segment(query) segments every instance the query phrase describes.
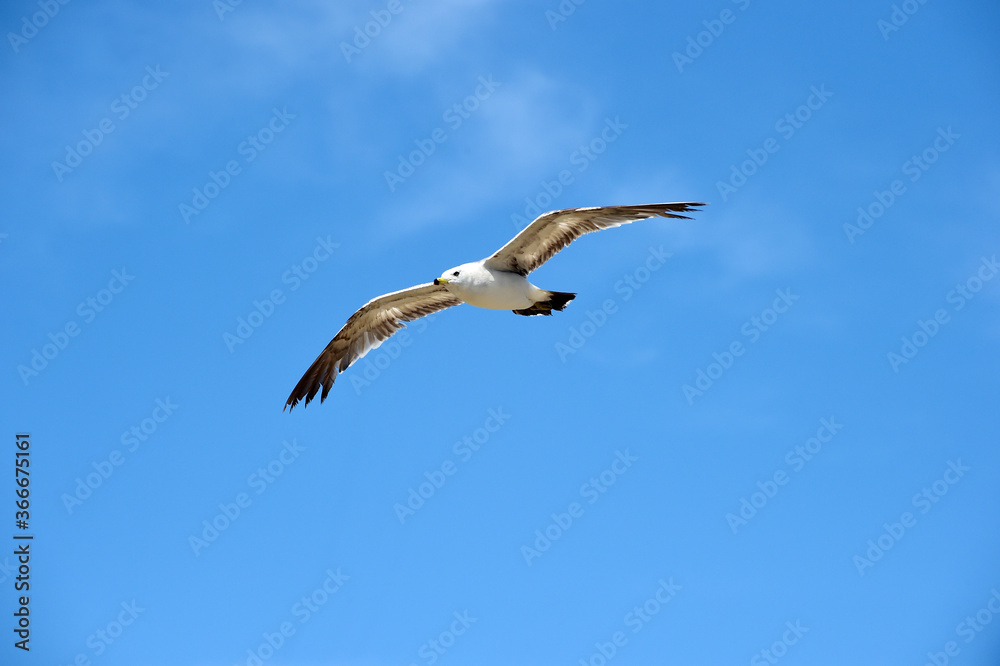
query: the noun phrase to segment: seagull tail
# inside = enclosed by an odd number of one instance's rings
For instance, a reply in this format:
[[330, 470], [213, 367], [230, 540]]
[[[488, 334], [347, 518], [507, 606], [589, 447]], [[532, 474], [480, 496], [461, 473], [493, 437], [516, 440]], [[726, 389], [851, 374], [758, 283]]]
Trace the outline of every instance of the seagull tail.
[[544, 291], [545, 300], [537, 301], [530, 308], [512, 311], [516, 314], [524, 316], [543, 315], [550, 316], [553, 310], [562, 311], [570, 301], [576, 297], [576, 293]]

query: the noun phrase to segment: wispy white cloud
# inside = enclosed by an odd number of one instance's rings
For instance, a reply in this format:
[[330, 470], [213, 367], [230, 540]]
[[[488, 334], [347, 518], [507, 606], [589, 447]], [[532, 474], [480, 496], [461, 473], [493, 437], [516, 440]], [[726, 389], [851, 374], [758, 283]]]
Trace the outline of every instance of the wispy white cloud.
[[[708, 199], [705, 207], [692, 216], [693, 220], [660, 225], [675, 251], [712, 254], [722, 270], [713, 281], [717, 287], [727, 288], [745, 279], [788, 274], [810, 263], [815, 257], [815, 249], [808, 230], [812, 226], [794, 218], [778, 204], [763, 202], [745, 197], [741, 201], [722, 204]], [[622, 175], [601, 199], [602, 201], [635, 203], [698, 200], [698, 188], [694, 178], [686, 174], [680, 166], [668, 164], [657, 168], [639, 168]]]
[[358, 67], [367, 74], [414, 74], [451, 53], [462, 40], [475, 33], [477, 26], [486, 24], [494, 17], [489, 5], [499, 4], [492, 0], [399, 0], [399, 12], [390, 12], [386, 2], [349, 2], [329, 3], [304, 0], [290, 5], [286, 11], [277, 16], [265, 8], [243, 4], [227, 15], [222, 23], [235, 42], [269, 53], [276, 63], [286, 67], [316, 58], [347, 67]]
[[[402, 0], [404, 9], [380, 38], [381, 43], [372, 47], [373, 58], [396, 72], [411, 74], [421, 70], [449, 54], [460, 42], [476, 32], [477, 26], [487, 25], [494, 16], [489, 5], [500, 4], [492, 0], [439, 0], [421, 1]], [[359, 19], [366, 21], [371, 19], [366, 11]]]
[[453, 136], [439, 155], [435, 155], [392, 195], [383, 212], [384, 218], [391, 221], [393, 231], [411, 233], [429, 224], [450, 224], [465, 218], [473, 211], [504, 200], [520, 201], [519, 193], [526, 178], [536, 188], [536, 179], [552, 178], [558, 170], [566, 168], [570, 154], [590, 137], [601, 122], [596, 101], [586, 93], [551, 79], [540, 72], [529, 70], [518, 73], [510, 80], [500, 79], [500, 87]]
[[680, 251], [706, 251], [714, 255], [721, 270], [713, 285], [718, 288], [729, 288], [753, 278], [787, 276], [812, 263], [816, 258], [814, 243], [808, 230], [813, 226], [806, 221], [799, 220], [776, 204], [747, 201], [734, 205], [706, 207], [693, 223], [672, 226]]

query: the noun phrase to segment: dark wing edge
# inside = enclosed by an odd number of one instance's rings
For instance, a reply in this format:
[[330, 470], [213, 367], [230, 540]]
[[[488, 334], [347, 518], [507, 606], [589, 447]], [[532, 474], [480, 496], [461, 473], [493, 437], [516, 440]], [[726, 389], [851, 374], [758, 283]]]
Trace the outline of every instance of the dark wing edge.
[[462, 303], [444, 287], [427, 283], [381, 296], [368, 302], [351, 316], [301, 378], [287, 399], [285, 406], [290, 411], [303, 399], [306, 407], [322, 386], [321, 403], [325, 400], [337, 376], [370, 351], [378, 347], [408, 322]]
[[518, 273], [524, 277], [543, 264], [555, 254], [582, 235], [644, 219], [655, 217], [682, 219], [693, 219], [680, 213], [696, 212], [706, 204], [697, 202], [668, 203], [565, 209], [552, 211], [539, 216], [486, 261], [487, 267]]

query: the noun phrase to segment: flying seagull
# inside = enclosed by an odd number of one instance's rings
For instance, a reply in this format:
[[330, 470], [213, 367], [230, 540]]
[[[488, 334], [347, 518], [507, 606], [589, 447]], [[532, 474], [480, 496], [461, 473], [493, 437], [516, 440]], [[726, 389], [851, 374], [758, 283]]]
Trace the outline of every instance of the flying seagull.
[[285, 407], [291, 409], [303, 399], [307, 406], [322, 386], [321, 402], [325, 400], [337, 375], [382, 343], [408, 322], [447, 308], [465, 303], [481, 308], [512, 311], [522, 316], [551, 315], [553, 310], [562, 311], [577, 294], [543, 290], [531, 284], [525, 277], [574, 240], [585, 234], [653, 217], [691, 219], [679, 213], [694, 212], [704, 203], [688, 202], [566, 209], [543, 213], [489, 258], [451, 268], [431, 282], [383, 295], [368, 302], [352, 315], [306, 372], [288, 397]]

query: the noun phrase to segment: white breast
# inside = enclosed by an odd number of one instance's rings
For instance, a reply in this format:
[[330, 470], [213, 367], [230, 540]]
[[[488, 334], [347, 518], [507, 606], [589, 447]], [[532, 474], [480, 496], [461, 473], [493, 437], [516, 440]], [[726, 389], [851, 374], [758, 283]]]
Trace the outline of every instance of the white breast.
[[464, 270], [461, 283], [449, 282], [449, 290], [468, 304], [482, 308], [502, 310], [511, 310], [528, 308], [541, 296], [540, 291], [520, 275], [502, 271], [494, 271], [480, 265], [471, 270]]

